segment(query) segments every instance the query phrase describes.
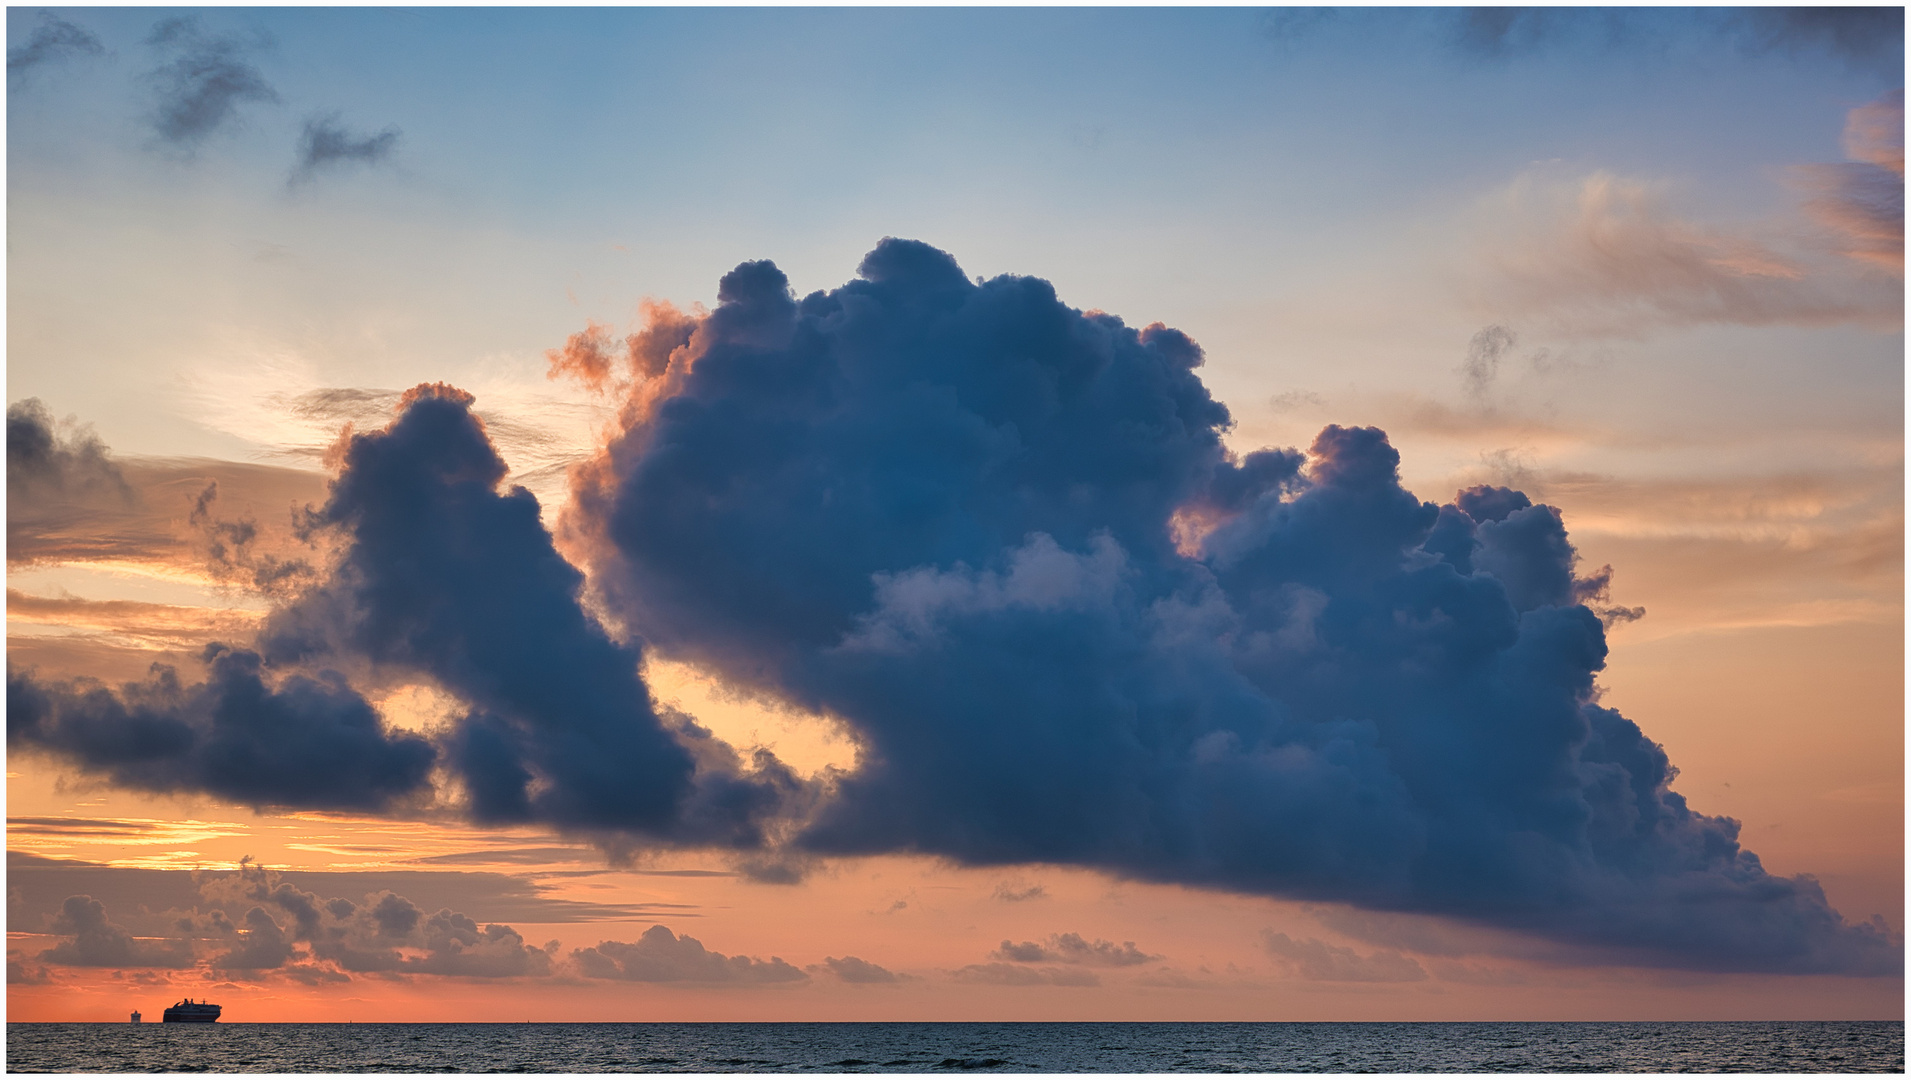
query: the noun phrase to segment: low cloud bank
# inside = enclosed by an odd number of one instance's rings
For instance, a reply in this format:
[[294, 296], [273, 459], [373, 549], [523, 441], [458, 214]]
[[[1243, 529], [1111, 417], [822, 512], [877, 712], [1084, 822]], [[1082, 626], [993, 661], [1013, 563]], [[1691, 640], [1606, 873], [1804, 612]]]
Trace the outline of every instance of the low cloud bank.
[[[551, 974], [555, 944], [530, 948], [513, 928], [495, 922], [482, 927], [468, 916], [445, 907], [429, 915], [404, 897], [385, 890], [356, 901], [341, 897], [325, 898], [292, 885], [273, 872], [246, 863], [235, 873], [200, 878], [192, 907], [171, 912], [167, 936], [140, 939], [112, 921], [103, 902], [89, 895], [67, 896], [48, 928], [68, 938], [36, 955], [41, 962], [66, 966], [183, 969], [202, 965], [225, 978], [260, 979], [283, 977], [308, 983], [349, 982], [355, 974], [438, 975], [488, 979]], [[23, 975], [29, 971], [21, 960], [15, 962]]]
[[716, 984], [760, 984], [805, 981], [810, 976], [778, 957], [763, 960], [743, 955], [728, 956], [706, 949], [695, 937], [677, 935], [663, 925], [653, 925], [635, 943], [605, 941], [586, 949], [573, 950], [571, 957], [586, 977], [629, 981]]

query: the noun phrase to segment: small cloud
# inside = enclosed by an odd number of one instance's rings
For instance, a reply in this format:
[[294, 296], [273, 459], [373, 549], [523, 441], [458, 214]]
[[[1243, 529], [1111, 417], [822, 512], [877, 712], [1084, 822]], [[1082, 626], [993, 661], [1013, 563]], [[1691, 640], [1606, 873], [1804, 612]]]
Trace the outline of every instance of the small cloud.
[[1488, 451], [1482, 450], [1477, 455], [1481, 465], [1494, 480], [1501, 485], [1516, 488], [1533, 486], [1539, 479], [1527, 450], [1517, 447], [1506, 447]]
[[1017, 903], [1046, 898], [1047, 894], [1043, 885], [1039, 884], [1025, 885], [1019, 882], [1005, 881], [998, 883], [992, 895], [994, 899], [1008, 903]]
[[1013, 963], [994, 962], [966, 966], [953, 972], [952, 976], [956, 981], [1009, 986], [1023, 986], [1046, 985], [1084, 987], [1100, 985], [1100, 979], [1091, 972], [1067, 968], [1032, 968]]
[[145, 75], [157, 98], [149, 120], [156, 134], [167, 144], [189, 153], [216, 131], [234, 120], [240, 105], [248, 103], [277, 103], [281, 98], [247, 56], [263, 42], [263, 38], [249, 42], [238, 34], [207, 35], [192, 17], [172, 17], [158, 23], [146, 41], [169, 59]]
[[1505, 325], [1494, 324], [1484, 328], [1474, 335], [1469, 343], [1466, 358], [1458, 370], [1470, 395], [1477, 399], [1485, 397], [1498, 374], [1503, 357], [1517, 342], [1517, 334]]
[[809, 977], [777, 956], [766, 961], [742, 955], [728, 956], [706, 949], [698, 940], [687, 935], [679, 937], [662, 924], [652, 926], [634, 943], [604, 941], [593, 947], [573, 950], [572, 957], [586, 977], [644, 982], [681, 982], [723, 984], [760, 984], [803, 981]]
[[205, 555], [205, 567], [214, 580], [246, 586], [261, 594], [269, 596], [290, 595], [316, 578], [316, 570], [308, 560], [259, 550], [260, 529], [257, 520], [247, 514], [230, 520], [215, 516], [214, 508], [219, 492], [218, 480], [211, 478], [195, 498], [186, 522], [198, 535], [198, 542]]
[[1263, 944], [1267, 951], [1293, 973], [1304, 979], [1315, 981], [1376, 982], [1409, 982], [1426, 980], [1426, 972], [1417, 961], [1394, 950], [1386, 949], [1363, 955], [1350, 948], [1332, 945], [1313, 938], [1296, 940], [1283, 933], [1263, 931]]
[[773, 853], [752, 853], [735, 857], [730, 862], [736, 872], [746, 879], [760, 884], [781, 885], [795, 885], [801, 883], [812, 864], [810, 860], [794, 852], [781, 851]]
[[309, 986], [348, 983], [352, 981], [350, 976], [334, 969], [315, 964], [287, 964], [277, 970], [277, 974], [283, 978]]
[[1611, 597], [1611, 584], [1613, 570], [1610, 564], [1605, 564], [1591, 574], [1583, 577], [1575, 577], [1573, 588], [1573, 598], [1592, 611], [1609, 631], [1616, 623], [1636, 622], [1647, 614], [1643, 606], [1628, 607], [1614, 604]]
[[1322, 396], [1314, 392], [1299, 390], [1289, 390], [1273, 396], [1268, 400], [1269, 408], [1276, 413], [1284, 413], [1293, 412], [1308, 408], [1322, 408], [1326, 403]]
[[397, 390], [355, 387], [320, 387], [292, 396], [273, 394], [267, 397], [268, 404], [281, 408], [297, 418], [327, 425], [352, 424], [356, 427], [375, 429], [387, 423], [403, 398], [403, 391]]
[[39, 66], [82, 55], [101, 56], [106, 51], [97, 36], [82, 28], [43, 11], [38, 24], [27, 40], [7, 53], [7, 68], [10, 88], [17, 89], [29, 71]]
[[1162, 959], [1161, 956], [1142, 953], [1131, 940], [1120, 944], [1098, 939], [1092, 942], [1075, 933], [1051, 934], [1044, 945], [1026, 941], [1019, 944], [1004, 940], [991, 957], [1024, 964], [1046, 962], [1098, 966], [1131, 966]]
[[823, 965], [815, 966], [810, 970], [827, 970], [844, 982], [860, 984], [881, 983], [893, 983], [899, 981], [899, 976], [887, 969], [854, 956], [846, 956], [842, 958], [826, 957]]
[[337, 113], [306, 119], [301, 133], [290, 183], [296, 185], [311, 179], [320, 172], [357, 165], [372, 166], [386, 161], [395, 148], [401, 133], [396, 127], [388, 127], [374, 134], [354, 134], [341, 125]]
[[7, 982], [11, 985], [39, 985], [51, 982], [47, 967], [29, 965], [23, 958], [9, 957], [7, 961]]
[[1220, 984], [1214, 979], [1198, 979], [1178, 969], [1168, 967], [1164, 967], [1152, 972], [1145, 973], [1136, 979], [1137, 985], [1175, 989], [1201, 989], [1212, 988]]

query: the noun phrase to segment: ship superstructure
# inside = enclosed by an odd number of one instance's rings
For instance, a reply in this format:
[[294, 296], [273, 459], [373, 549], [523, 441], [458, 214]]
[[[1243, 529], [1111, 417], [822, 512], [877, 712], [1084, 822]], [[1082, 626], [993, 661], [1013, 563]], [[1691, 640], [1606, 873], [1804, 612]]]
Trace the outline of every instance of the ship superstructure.
[[221, 1011], [220, 1005], [186, 999], [168, 1008], [163, 1012], [163, 1023], [210, 1023], [218, 1021]]

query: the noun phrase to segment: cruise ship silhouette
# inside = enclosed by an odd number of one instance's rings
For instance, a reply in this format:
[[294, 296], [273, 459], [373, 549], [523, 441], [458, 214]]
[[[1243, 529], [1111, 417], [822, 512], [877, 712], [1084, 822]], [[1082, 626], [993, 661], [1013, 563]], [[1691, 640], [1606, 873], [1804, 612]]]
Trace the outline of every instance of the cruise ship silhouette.
[[219, 1019], [221, 1009], [220, 1005], [186, 999], [168, 1008], [163, 1012], [163, 1023], [212, 1023]]

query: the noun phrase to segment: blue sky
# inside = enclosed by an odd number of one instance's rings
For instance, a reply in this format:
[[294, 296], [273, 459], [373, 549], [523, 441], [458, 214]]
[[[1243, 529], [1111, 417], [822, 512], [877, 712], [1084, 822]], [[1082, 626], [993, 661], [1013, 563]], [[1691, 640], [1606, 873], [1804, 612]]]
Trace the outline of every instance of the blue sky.
[[[709, 302], [715, 276], [744, 258], [774, 257], [802, 291], [834, 286], [881, 235], [923, 238], [955, 253], [972, 274], [1039, 273], [1073, 303], [1189, 328], [1210, 352], [1209, 380], [1234, 408], [1245, 443], [1301, 439], [1260, 406], [1288, 390], [1346, 400], [1382, 386], [1443, 393], [1472, 333], [1503, 321], [1543, 348], [1533, 313], [1489, 295], [1461, 305], [1443, 287], [1465, 279], [1477, 234], [1505, 214], [1493, 200], [1522, 179], [1563, 189], [1602, 172], [1647, 186], [1665, 214], [1729, 230], [1789, 228], [1800, 199], [1786, 177], [1799, 164], [1839, 161], [1844, 114], [1892, 88], [1891, 64], [1843, 54], [1814, 39], [1774, 46], [1724, 12], [1657, 11], [1516, 25], [1498, 50], [1467, 42], [1465, 18], [1445, 10], [1277, 18], [1257, 10], [725, 11], [206, 10], [193, 15], [208, 36], [228, 35], [278, 99], [244, 102], [188, 153], [158, 145], [148, 123], [159, 51], [144, 41], [167, 11], [98, 9], [73, 14], [107, 49], [41, 63], [17, 78], [10, 115], [14, 249], [33, 273], [15, 275], [14, 392], [59, 401], [82, 395], [101, 365], [133, 357], [155, 395], [178, 397], [178, 369], [234, 348], [292, 353], [347, 382], [396, 385], [546, 348], [581, 317], [624, 322], [638, 296]], [[1789, 394], [1790, 350], [1763, 364], [1764, 344], [1697, 320], [1555, 340], [1551, 349], [1602, 350], [1668, 386], [1669, 416], [1626, 394], [1658, 426], [1692, 416], [1686, 398], [1716, 389], [1721, 363], [1756, 397], [1724, 418], [1737, 425]], [[145, 453], [257, 453], [146, 395], [87, 414], [122, 426], [121, 445]], [[300, 125], [331, 113], [348, 133], [399, 132], [388, 157], [373, 168], [348, 165], [288, 186]], [[1896, 341], [1867, 333], [1839, 341], [1840, 363], [1818, 366], [1838, 411], [1888, 404]], [[25, 7], [8, 14], [16, 40], [41, 17]], [[114, 311], [106, 327], [72, 317], [75, 307]]]

